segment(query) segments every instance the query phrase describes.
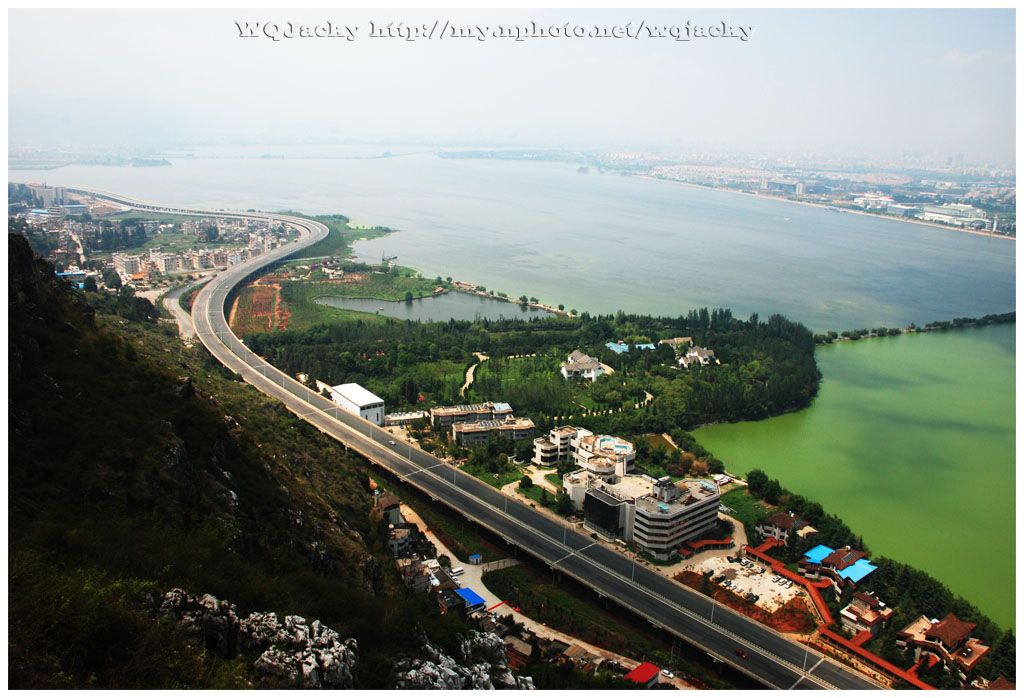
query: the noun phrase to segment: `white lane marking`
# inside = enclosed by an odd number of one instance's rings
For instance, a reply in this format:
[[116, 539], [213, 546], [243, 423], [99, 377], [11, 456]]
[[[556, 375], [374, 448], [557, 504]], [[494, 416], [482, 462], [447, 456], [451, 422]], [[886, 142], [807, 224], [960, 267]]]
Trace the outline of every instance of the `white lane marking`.
[[555, 560], [555, 564], [561, 563], [561, 562], [570, 557], [591, 547], [597, 543], [592, 543], [584, 547], [573, 551], [556, 561]]

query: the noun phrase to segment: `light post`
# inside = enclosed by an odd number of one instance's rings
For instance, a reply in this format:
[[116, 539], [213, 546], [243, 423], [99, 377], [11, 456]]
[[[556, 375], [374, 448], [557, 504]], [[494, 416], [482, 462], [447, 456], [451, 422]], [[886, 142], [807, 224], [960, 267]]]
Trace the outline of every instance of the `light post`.
[[716, 590], [712, 596], [711, 614], [710, 618], [710, 622], [713, 626], [713, 617], [716, 604], [716, 599], [718, 591]]

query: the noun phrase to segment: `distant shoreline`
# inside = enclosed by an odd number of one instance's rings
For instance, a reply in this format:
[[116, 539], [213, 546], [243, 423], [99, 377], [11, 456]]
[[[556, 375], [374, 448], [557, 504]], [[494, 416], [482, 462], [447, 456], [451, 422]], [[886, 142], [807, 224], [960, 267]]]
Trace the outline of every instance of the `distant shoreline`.
[[879, 215], [868, 212], [834, 207], [830, 209], [831, 205], [804, 201], [796, 201], [785, 198], [711, 186], [677, 180], [656, 177], [651, 175], [643, 175], [635, 174], [631, 176], [652, 181], [665, 182], [700, 188], [702, 189], [743, 195], [764, 200], [771, 200], [800, 205], [809, 206], [831, 210], [835, 210], [840, 213], [848, 213], [886, 220], [916, 224], [939, 229], [965, 233], [999, 239], [1015, 241], [1017, 237], [1003, 235], [986, 231], [977, 231], [964, 228], [913, 219], [902, 219]]

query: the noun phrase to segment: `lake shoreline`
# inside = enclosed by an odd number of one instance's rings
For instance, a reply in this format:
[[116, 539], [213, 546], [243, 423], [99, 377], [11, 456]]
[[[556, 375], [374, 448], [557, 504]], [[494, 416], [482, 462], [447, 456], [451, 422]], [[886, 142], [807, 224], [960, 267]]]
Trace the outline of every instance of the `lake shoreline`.
[[884, 216], [868, 212], [842, 208], [838, 208], [833, 205], [804, 201], [796, 201], [786, 198], [705, 185], [688, 182], [657, 177], [650, 175], [637, 174], [630, 176], [651, 181], [664, 182], [688, 186], [711, 191], [717, 191], [765, 200], [771, 200], [835, 211], [839, 213], [849, 213], [884, 220], [921, 225], [939, 229], [1005, 240], [1016, 241], [1016, 237], [1003, 235], [986, 231], [978, 231], [921, 220]]

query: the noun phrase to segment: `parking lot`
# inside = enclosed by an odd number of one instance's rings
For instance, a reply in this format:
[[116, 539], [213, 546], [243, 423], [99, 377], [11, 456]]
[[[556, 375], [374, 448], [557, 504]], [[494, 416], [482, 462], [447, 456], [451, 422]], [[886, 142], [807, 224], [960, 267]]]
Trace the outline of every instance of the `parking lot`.
[[702, 574], [712, 571], [712, 580], [718, 585], [752, 601], [769, 612], [773, 612], [791, 600], [805, 593], [799, 585], [780, 577], [755, 560], [736, 559], [731, 563], [727, 557], [716, 557], [705, 560], [696, 571]]

